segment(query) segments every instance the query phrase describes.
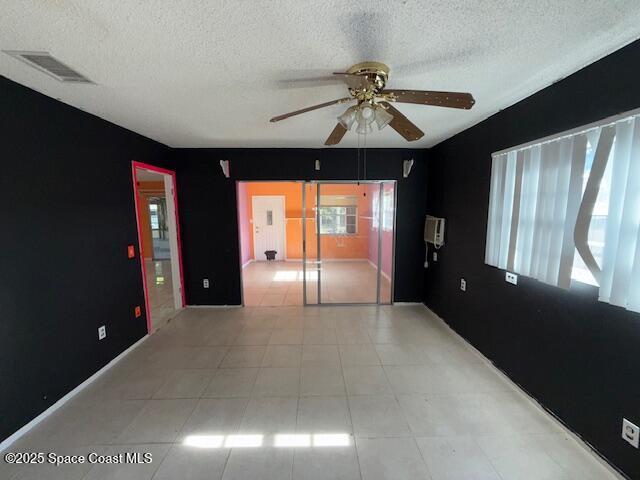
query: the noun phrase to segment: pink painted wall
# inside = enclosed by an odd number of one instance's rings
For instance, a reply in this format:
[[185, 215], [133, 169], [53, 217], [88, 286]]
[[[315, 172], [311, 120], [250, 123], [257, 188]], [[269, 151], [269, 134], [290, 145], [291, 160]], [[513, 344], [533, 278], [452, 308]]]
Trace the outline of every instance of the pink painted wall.
[[252, 259], [251, 250], [252, 250], [251, 237], [251, 226], [249, 220], [249, 210], [248, 203], [247, 184], [241, 182], [237, 184], [237, 200], [239, 232], [241, 246], [240, 250], [241, 254], [241, 264], [243, 265], [247, 262]]

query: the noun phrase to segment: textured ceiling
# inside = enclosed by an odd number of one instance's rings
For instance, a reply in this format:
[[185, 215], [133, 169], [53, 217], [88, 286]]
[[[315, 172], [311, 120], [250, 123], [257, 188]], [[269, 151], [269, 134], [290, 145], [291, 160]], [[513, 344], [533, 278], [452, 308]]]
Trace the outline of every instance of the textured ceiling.
[[[346, 87], [334, 83], [311, 88], [301, 80], [342, 70], [365, 59], [386, 62], [391, 68], [389, 88], [403, 88], [470, 91], [478, 101], [472, 111], [399, 104], [395, 105], [427, 134], [421, 140], [409, 144], [389, 128], [367, 136], [367, 147], [429, 147], [609, 53], [640, 36], [640, 2], [636, 0], [497, 0], [369, 1], [242, 0], [228, 1], [200, 0], [145, 1], [63, 0], [2, 0], [0, 22], [0, 50], [45, 50], [98, 83], [94, 85], [64, 85], [7, 55], [0, 53], [0, 74], [43, 93], [174, 147], [322, 147], [344, 105], [333, 106], [274, 124], [267, 122], [271, 116], [345, 96]], [[357, 135], [349, 131], [340, 147], [356, 146]]]

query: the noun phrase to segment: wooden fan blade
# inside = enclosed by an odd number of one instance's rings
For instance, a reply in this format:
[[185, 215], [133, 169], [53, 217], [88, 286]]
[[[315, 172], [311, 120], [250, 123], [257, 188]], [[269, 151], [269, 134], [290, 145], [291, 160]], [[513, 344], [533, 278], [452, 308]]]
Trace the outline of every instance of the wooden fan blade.
[[347, 130], [339, 121], [325, 142], [325, 145], [335, 145], [339, 143], [347, 132]]
[[393, 94], [396, 98], [396, 102], [419, 104], [462, 109], [471, 109], [475, 102], [473, 96], [469, 93], [454, 92], [434, 91], [406, 90], [383, 90], [380, 94]]
[[363, 89], [369, 86], [370, 82], [366, 76], [362, 75], [340, 72], [334, 72], [333, 75], [345, 82], [349, 88], [354, 89]]
[[408, 141], [414, 141], [421, 138], [425, 135], [421, 130], [399, 111], [392, 106], [387, 102], [380, 102], [377, 104], [384, 107], [388, 113], [394, 116], [389, 125]]
[[293, 89], [310, 88], [321, 87], [329, 85], [339, 85], [343, 83], [341, 79], [331, 75], [301, 78], [295, 78], [278, 80], [273, 84], [280, 89]]
[[270, 119], [270, 122], [277, 122], [293, 116], [297, 115], [318, 109], [337, 104], [343, 103], [354, 100], [353, 97], [347, 97], [327, 102], [309, 107], [277, 116]]

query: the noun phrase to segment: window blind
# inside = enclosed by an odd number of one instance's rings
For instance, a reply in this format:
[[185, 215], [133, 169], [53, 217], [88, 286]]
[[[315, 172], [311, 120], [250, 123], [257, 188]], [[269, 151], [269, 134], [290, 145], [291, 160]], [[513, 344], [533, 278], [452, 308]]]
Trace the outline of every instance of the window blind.
[[600, 300], [640, 312], [640, 115], [635, 113], [529, 144], [493, 154], [485, 258], [487, 264], [534, 278], [545, 283], [567, 289], [577, 279], [598, 285]]

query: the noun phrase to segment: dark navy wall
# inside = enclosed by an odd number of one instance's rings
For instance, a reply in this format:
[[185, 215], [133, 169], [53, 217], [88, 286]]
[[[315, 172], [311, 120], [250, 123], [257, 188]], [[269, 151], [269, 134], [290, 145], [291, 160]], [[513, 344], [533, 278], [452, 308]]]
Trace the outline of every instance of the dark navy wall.
[[[355, 149], [176, 149], [174, 155], [178, 178], [185, 281], [188, 304], [236, 305], [241, 303], [240, 266], [237, 217], [236, 180], [349, 180], [358, 178], [357, 153]], [[423, 298], [423, 270], [424, 245], [422, 238], [426, 196], [425, 179], [425, 150], [393, 149], [376, 149], [367, 151], [367, 179], [397, 180], [397, 193], [398, 203], [396, 236], [397, 246], [395, 280], [395, 301], [420, 302]], [[403, 160], [412, 159], [416, 160], [411, 173], [407, 179], [402, 177]], [[218, 160], [230, 160], [231, 179], [224, 178]], [[210, 278], [210, 288], [205, 290], [202, 286], [202, 278]], [[315, 171], [315, 159], [321, 160], [321, 171]], [[360, 179], [365, 166], [361, 157]]]
[[[640, 425], [640, 315], [597, 301], [597, 288], [578, 284], [567, 292], [521, 276], [517, 288], [505, 282], [504, 272], [484, 264], [484, 255], [492, 152], [576, 127], [619, 113], [640, 107], [640, 42], [635, 42], [429, 150], [428, 213], [447, 219], [446, 245], [439, 250], [439, 262], [432, 263], [425, 276], [425, 303], [540, 402], [630, 477], [640, 479], [640, 452], [621, 440], [621, 424], [623, 416]], [[460, 277], [467, 279], [467, 293], [459, 290]]]
[[[145, 306], [139, 259], [127, 260], [127, 244], [137, 244], [131, 161], [138, 160], [162, 165], [169, 152], [167, 147], [0, 77], [0, 217], [2, 224], [0, 238], [0, 413], [0, 439], [6, 438], [86, 379], [146, 333], [146, 317], [133, 318], [134, 305]], [[96, 330], [101, 324], [106, 326], [107, 338], [99, 342]]]

